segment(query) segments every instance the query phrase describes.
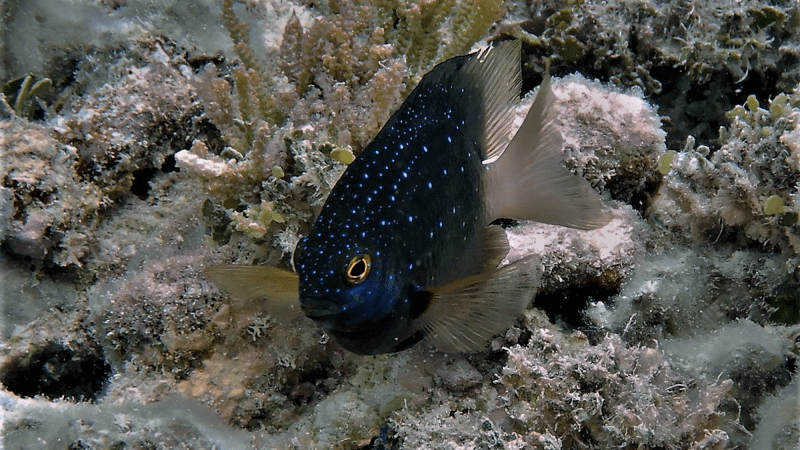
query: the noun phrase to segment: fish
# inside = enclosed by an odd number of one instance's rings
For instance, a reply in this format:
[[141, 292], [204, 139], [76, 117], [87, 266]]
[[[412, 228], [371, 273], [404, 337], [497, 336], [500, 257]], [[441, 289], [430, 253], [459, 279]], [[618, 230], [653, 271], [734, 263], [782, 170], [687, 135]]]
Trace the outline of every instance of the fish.
[[426, 339], [444, 352], [482, 351], [493, 336], [509, 328], [529, 304], [541, 281], [541, 259], [534, 255], [500, 266], [510, 247], [503, 228], [493, 223], [498, 218], [531, 220], [586, 230], [604, 226], [611, 220], [597, 193], [586, 180], [568, 171], [563, 164], [563, 143], [550, 77], [546, 74], [533, 103], [515, 135], [512, 128], [521, 89], [521, 46], [519, 41], [507, 41], [486, 49], [446, 60], [427, 73], [372, 140], [340, 176], [309, 232], [297, 244], [293, 258], [294, 272], [274, 267], [217, 265], [207, 268], [206, 275], [219, 287], [242, 299], [263, 299], [276, 310], [290, 311], [297, 306], [340, 346], [356, 354], [373, 355], [403, 351]]

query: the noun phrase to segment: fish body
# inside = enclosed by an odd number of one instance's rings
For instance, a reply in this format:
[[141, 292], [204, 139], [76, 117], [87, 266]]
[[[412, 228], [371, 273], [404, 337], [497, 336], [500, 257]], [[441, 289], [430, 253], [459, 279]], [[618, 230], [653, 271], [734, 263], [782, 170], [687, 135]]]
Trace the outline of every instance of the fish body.
[[[474, 274], [473, 262], [479, 249], [481, 231], [487, 224], [481, 180], [483, 153], [481, 149], [482, 128], [480, 116], [483, 109], [481, 95], [469, 78], [458, 73], [470, 57], [463, 56], [445, 61], [425, 77], [374, 139], [347, 169], [331, 192], [309, 235], [302, 239], [295, 254], [295, 265], [300, 278], [300, 303], [306, 313], [321, 324], [325, 331], [344, 346], [358, 353], [380, 353], [399, 350], [420, 341], [422, 334], [408, 325], [415, 317], [415, 294], [423, 289]], [[360, 255], [370, 255], [370, 275], [359, 284], [351, 284], [342, 276], [351, 260]]]
[[[404, 350], [426, 337], [445, 350], [478, 350], [494, 334], [509, 326], [529, 302], [539, 280], [539, 261], [533, 256], [500, 268], [496, 267], [509, 249], [503, 229], [489, 223], [498, 218], [532, 219], [586, 229], [604, 225], [609, 217], [600, 210], [599, 198], [586, 182], [560, 166], [562, 141], [555, 120], [552, 94], [546, 80], [519, 132], [511, 138], [514, 109], [520, 90], [519, 43], [513, 41], [480, 52], [448, 59], [428, 73], [336, 183], [309, 234], [300, 241], [293, 256], [297, 274], [297, 298], [303, 311], [342, 347], [359, 354], [378, 354]], [[265, 281], [265, 296], [277, 287]], [[274, 278], [266, 273], [261, 281]]]

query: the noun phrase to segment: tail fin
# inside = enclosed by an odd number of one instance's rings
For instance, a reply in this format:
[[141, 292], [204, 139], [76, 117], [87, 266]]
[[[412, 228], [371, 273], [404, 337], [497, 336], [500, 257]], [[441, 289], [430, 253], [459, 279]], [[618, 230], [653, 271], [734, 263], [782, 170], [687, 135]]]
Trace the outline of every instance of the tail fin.
[[550, 79], [548, 74], [541, 85], [534, 102], [520, 128], [498, 160], [488, 164], [485, 185], [490, 219], [499, 218], [527, 219], [581, 229], [592, 229], [604, 226], [610, 221], [612, 215], [603, 211], [599, 195], [594, 191], [586, 180], [571, 173], [563, 166], [563, 140], [557, 122], [557, 112], [554, 95], [550, 86]]

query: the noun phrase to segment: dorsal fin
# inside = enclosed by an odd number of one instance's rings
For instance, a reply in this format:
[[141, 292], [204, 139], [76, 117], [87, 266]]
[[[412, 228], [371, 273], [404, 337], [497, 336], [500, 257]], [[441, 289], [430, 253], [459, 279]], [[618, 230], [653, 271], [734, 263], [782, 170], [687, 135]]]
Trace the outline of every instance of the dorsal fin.
[[521, 73], [520, 62], [521, 44], [516, 40], [502, 43], [468, 55], [453, 57], [437, 65], [423, 77], [401, 106], [389, 119], [373, 141], [373, 143], [385, 138], [396, 139], [400, 136], [412, 135], [426, 125], [431, 124], [434, 128], [425, 128], [429, 132], [453, 134], [452, 138], [462, 140], [452, 145], [465, 145], [479, 148], [481, 160], [486, 164], [496, 161], [503, 153], [511, 140], [516, 105], [521, 91]]
[[489, 47], [475, 54], [465, 63], [463, 70], [471, 75], [474, 83], [479, 87], [483, 104], [483, 140], [482, 144], [484, 165], [497, 160], [505, 150], [511, 139], [510, 133], [513, 124], [514, 108], [519, 99], [522, 84], [520, 63], [521, 45], [518, 40], [512, 40], [500, 44], [494, 47]]

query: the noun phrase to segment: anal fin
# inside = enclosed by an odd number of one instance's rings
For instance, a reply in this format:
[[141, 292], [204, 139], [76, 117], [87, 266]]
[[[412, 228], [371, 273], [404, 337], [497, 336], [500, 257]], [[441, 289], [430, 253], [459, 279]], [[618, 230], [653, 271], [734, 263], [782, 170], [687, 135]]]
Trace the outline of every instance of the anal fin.
[[480, 248], [480, 252], [478, 256], [481, 266], [479, 272], [495, 269], [509, 252], [510, 248], [505, 230], [500, 225], [489, 225], [482, 230]]

